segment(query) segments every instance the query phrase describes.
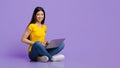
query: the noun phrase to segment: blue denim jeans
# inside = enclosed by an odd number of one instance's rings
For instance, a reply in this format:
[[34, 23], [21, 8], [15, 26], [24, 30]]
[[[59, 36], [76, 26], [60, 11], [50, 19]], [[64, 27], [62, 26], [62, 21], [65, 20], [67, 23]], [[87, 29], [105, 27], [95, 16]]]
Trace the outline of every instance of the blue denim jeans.
[[31, 52], [29, 52], [29, 57], [31, 60], [32, 61], [38, 61], [36, 60], [38, 56], [46, 56], [50, 59], [48, 60], [51, 60], [52, 56], [60, 52], [64, 47], [64, 43], [60, 43], [62, 44], [58, 47], [56, 48], [47, 49], [39, 42], [35, 42], [32, 47]]

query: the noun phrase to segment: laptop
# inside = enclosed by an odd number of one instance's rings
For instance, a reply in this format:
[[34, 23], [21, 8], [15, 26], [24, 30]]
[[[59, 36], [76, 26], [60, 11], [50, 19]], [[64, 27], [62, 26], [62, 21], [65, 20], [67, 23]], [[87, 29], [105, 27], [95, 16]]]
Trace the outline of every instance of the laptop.
[[59, 46], [60, 44], [61, 46], [61, 44], [65, 39], [66, 38], [62, 38], [60, 39], [55, 39], [51, 40], [49, 44], [47, 45], [46, 49], [55, 48]]

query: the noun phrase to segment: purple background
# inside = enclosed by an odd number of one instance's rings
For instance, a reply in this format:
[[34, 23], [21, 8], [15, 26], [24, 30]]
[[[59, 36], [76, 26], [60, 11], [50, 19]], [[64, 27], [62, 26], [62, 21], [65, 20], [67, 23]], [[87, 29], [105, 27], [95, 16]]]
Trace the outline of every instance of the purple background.
[[[73, 68], [73, 67], [78, 68], [120, 68], [120, 29], [120, 18], [120, 1], [118, 0], [0, 0], [0, 24], [1, 22], [0, 29], [0, 39], [1, 37], [0, 44], [0, 68], [9, 68], [7, 67], [16, 68], [45, 68]], [[65, 43], [65, 48], [61, 53], [65, 55], [66, 59], [64, 61], [60, 62], [55, 62], [51, 63], [49, 62], [45, 64], [43, 63], [39, 63], [29, 62], [29, 60], [27, 50], [28, 46], [20, 41], [25, 29], [29, 22], [30, 22], [33, 11], [36, 6], [41, 6], [45, 9], [46, 13], [46, 19], [45, 23], [48, 27], [47, 35], [47, 39], [50, 40], [56, 38], [61, 38], [65, 37], [66, 38]]]

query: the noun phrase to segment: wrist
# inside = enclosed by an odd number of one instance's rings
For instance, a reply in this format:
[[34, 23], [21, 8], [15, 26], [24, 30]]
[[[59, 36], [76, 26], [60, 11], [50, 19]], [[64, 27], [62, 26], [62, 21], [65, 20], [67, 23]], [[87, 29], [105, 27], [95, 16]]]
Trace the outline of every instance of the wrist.
[[35, 42], [33, 41], [31, 42], [32, 46]]

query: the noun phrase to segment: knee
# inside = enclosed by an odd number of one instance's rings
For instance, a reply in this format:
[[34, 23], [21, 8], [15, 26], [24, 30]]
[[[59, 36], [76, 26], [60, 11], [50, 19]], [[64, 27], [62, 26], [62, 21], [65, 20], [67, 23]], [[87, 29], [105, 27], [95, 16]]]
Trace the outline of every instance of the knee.
[[34, 43], [33, 46], [42, 46], [42, 44], [38, 41]]
[[59, 48], [63, 49], [65, 46], [65, 44], [63, 42], [59, 47]]

